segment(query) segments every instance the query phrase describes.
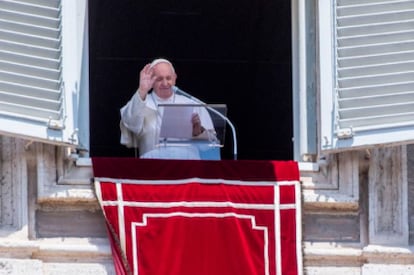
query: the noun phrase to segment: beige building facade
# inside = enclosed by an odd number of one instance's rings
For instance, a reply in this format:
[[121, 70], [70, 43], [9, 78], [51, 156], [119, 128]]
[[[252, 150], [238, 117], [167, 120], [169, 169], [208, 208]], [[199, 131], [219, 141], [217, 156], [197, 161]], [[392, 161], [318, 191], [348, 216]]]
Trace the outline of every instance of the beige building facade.
[[[414, 203], [411, 198], [414, 193], [414, 115], [413, 111], [414, 93], [414, 0], [393, 1], [319, 0], [312, 1], [292, 0], [293, 77], [295, 158], [299, 163], [302, 187], [303, 213], [302, 221], [304, 274], [414, 274]], [[11, 35], [8, 42], [0, 39], [1, 62], [9, 67], [9, 73], [0, 73], [0, 87], [10, 91], [2, 93], [1, 98], [9, 98], [9, 106], [0, 100], [0, 218], [0, 274], [79, 274], [115, 274], [104, 220], [93, 190], [91, 160], [84, 150], [88, 147], [87, 118], [87, 78], [81, 68], [87, 66], [85, 47], [87, 0], [54, 0], [47, 3], [47, 15], [55, 19], [45, 23], [37, 18], [33, 24], [51, 24], [40, 30], [15, 25], [10, 13], [2, 25], [14, 29], [10, 32], [35, 32], [39, 35], [51, 36], [47, 39], [35, 39], [36, 47], [27, 48], [23, 42]], [[45, 1], [33, 0], [21, 6], [0, 0], [2, 8], [27, 14], [39, 12], [38, 5], [44, 5]], [[31, 72], [33, 64], [29, 64], [28, 68], [15, 68], [19, 60], [13, 49], [29, 62], [46, 65], [36, 80], [18, 76]], [[38, 103], [32, 97], [14, 99], [10, 95], [20, 95], [21, 91], [34, 94], [39, 98], [45, 97], [46, 114], [34, 110], [39, 108], [15, 108], [28, 103], [32, 107]], [[32, 61], [28, 53], [36, 53], [40, 58]], [[52, 31], [57, 20], [64, 20], [55, 27], [63, 32]], [[75, 45], [66, 53], [68, 40]], [[37, 117], [27, 124], [27, 117]], [[64, 89], [59, 80], [64, 79]], [[36, 84], [41, 88], [31, 90]], [[61, 70], [56, 76], [54, 70]]]
[[[372, 274], [386, 271], [390, 274], [412, 274], [414, 259], [412, 250], [414, 222], [411, 218], [414, 207], [409, 198], [413, 190], [414, 176], [410, 168], [414, 164], [413, 147], [404, 145], [370, 150], [346, 152], [329, 156], [325, 163], [300, 163], [303, 201], [303, 242], [304, 274]], [[2, 136], [1, 147], [2, 203], [0, 247], [2, 270], [14, 274], [110, 274], [114, 274], [110, 248], [102, 215], [91, 182], [93, 176], [90, 162], [83, 160], [75, 160], [61, 147], [39, 143], [28, 144], [26, 140]]]

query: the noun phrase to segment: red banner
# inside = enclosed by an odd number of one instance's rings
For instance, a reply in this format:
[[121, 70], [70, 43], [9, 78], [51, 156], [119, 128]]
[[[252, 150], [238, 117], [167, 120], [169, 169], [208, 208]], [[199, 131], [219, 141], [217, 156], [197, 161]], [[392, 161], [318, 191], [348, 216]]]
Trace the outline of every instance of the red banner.
[[300, 189], [297, 163], [292, 161], [283, 162], [273, 161], [225, 161], [161, 160], [118, 158], [93, 158], [93, 164], [96, 192], [107, 222], [117, 274], [163, 275], [167, 274], [176, 275], [255, 275], [302, 274]]

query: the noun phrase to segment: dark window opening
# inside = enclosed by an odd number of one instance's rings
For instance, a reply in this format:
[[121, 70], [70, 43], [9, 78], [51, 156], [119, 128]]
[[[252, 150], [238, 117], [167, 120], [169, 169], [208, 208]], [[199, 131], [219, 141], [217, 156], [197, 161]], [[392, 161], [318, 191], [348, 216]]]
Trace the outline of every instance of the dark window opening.
[[[195, 1], [183, 0], [179, 1], [167, 0], [135, 1], [89, 0], [90, 80], [90, 156], [134, 156], [134, 151], [119, 144], [119, 110], [129, 99], [137, 88], [140, 69], [154, 58], [165, 57], [174, 63], [178, 75], [177, 86], [208, 103], [226, 103], [228, 108], [228, 117], [236, 126], [238, 147], [238, 159], [268, 159], [287, 160], [293, 157], [292, 135], [293, 137], [291, 66], [291, 12], [290, 1], [260, 0], [246, 0], [232, 1], [224, 0]], [[232, 138], [228, 127], [225, 146], [222, 152], [223, 159], [231, 159], [233, 151]]]

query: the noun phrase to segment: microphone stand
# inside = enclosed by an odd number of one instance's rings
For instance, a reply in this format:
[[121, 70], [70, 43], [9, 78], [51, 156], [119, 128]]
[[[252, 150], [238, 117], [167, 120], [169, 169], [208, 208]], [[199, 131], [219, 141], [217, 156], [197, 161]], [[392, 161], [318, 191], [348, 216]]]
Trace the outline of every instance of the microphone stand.
[[197, 103], [202, 105], [209, 110], [216, 114], [221, 118], [226, 121], [226, 122], [230, 127], [232, 131], [233, 143], [233, 159], [237, 161], [237, 141], [235, 128], [232, 122], [225, 116], [221, 113], [215, 109], [207, 105], [206, 103], [184, 91], [175, 86], [173, 87], [174, 91], [196, 102]]

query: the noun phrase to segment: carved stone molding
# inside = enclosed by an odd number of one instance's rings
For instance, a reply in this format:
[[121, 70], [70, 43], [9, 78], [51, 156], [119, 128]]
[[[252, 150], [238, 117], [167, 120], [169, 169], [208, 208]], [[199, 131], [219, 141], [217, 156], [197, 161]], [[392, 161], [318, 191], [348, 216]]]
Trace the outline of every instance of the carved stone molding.
[[306, 170], [300, 169], [303, 194], [304, 198], [304, 205], [305, 209], [333, 209], [354, 210], [358, 210], [359, 194], [359, 164], [360, 152], [344, 152], [342, 153], [329, 155], [317, 163], [318, 169]]

